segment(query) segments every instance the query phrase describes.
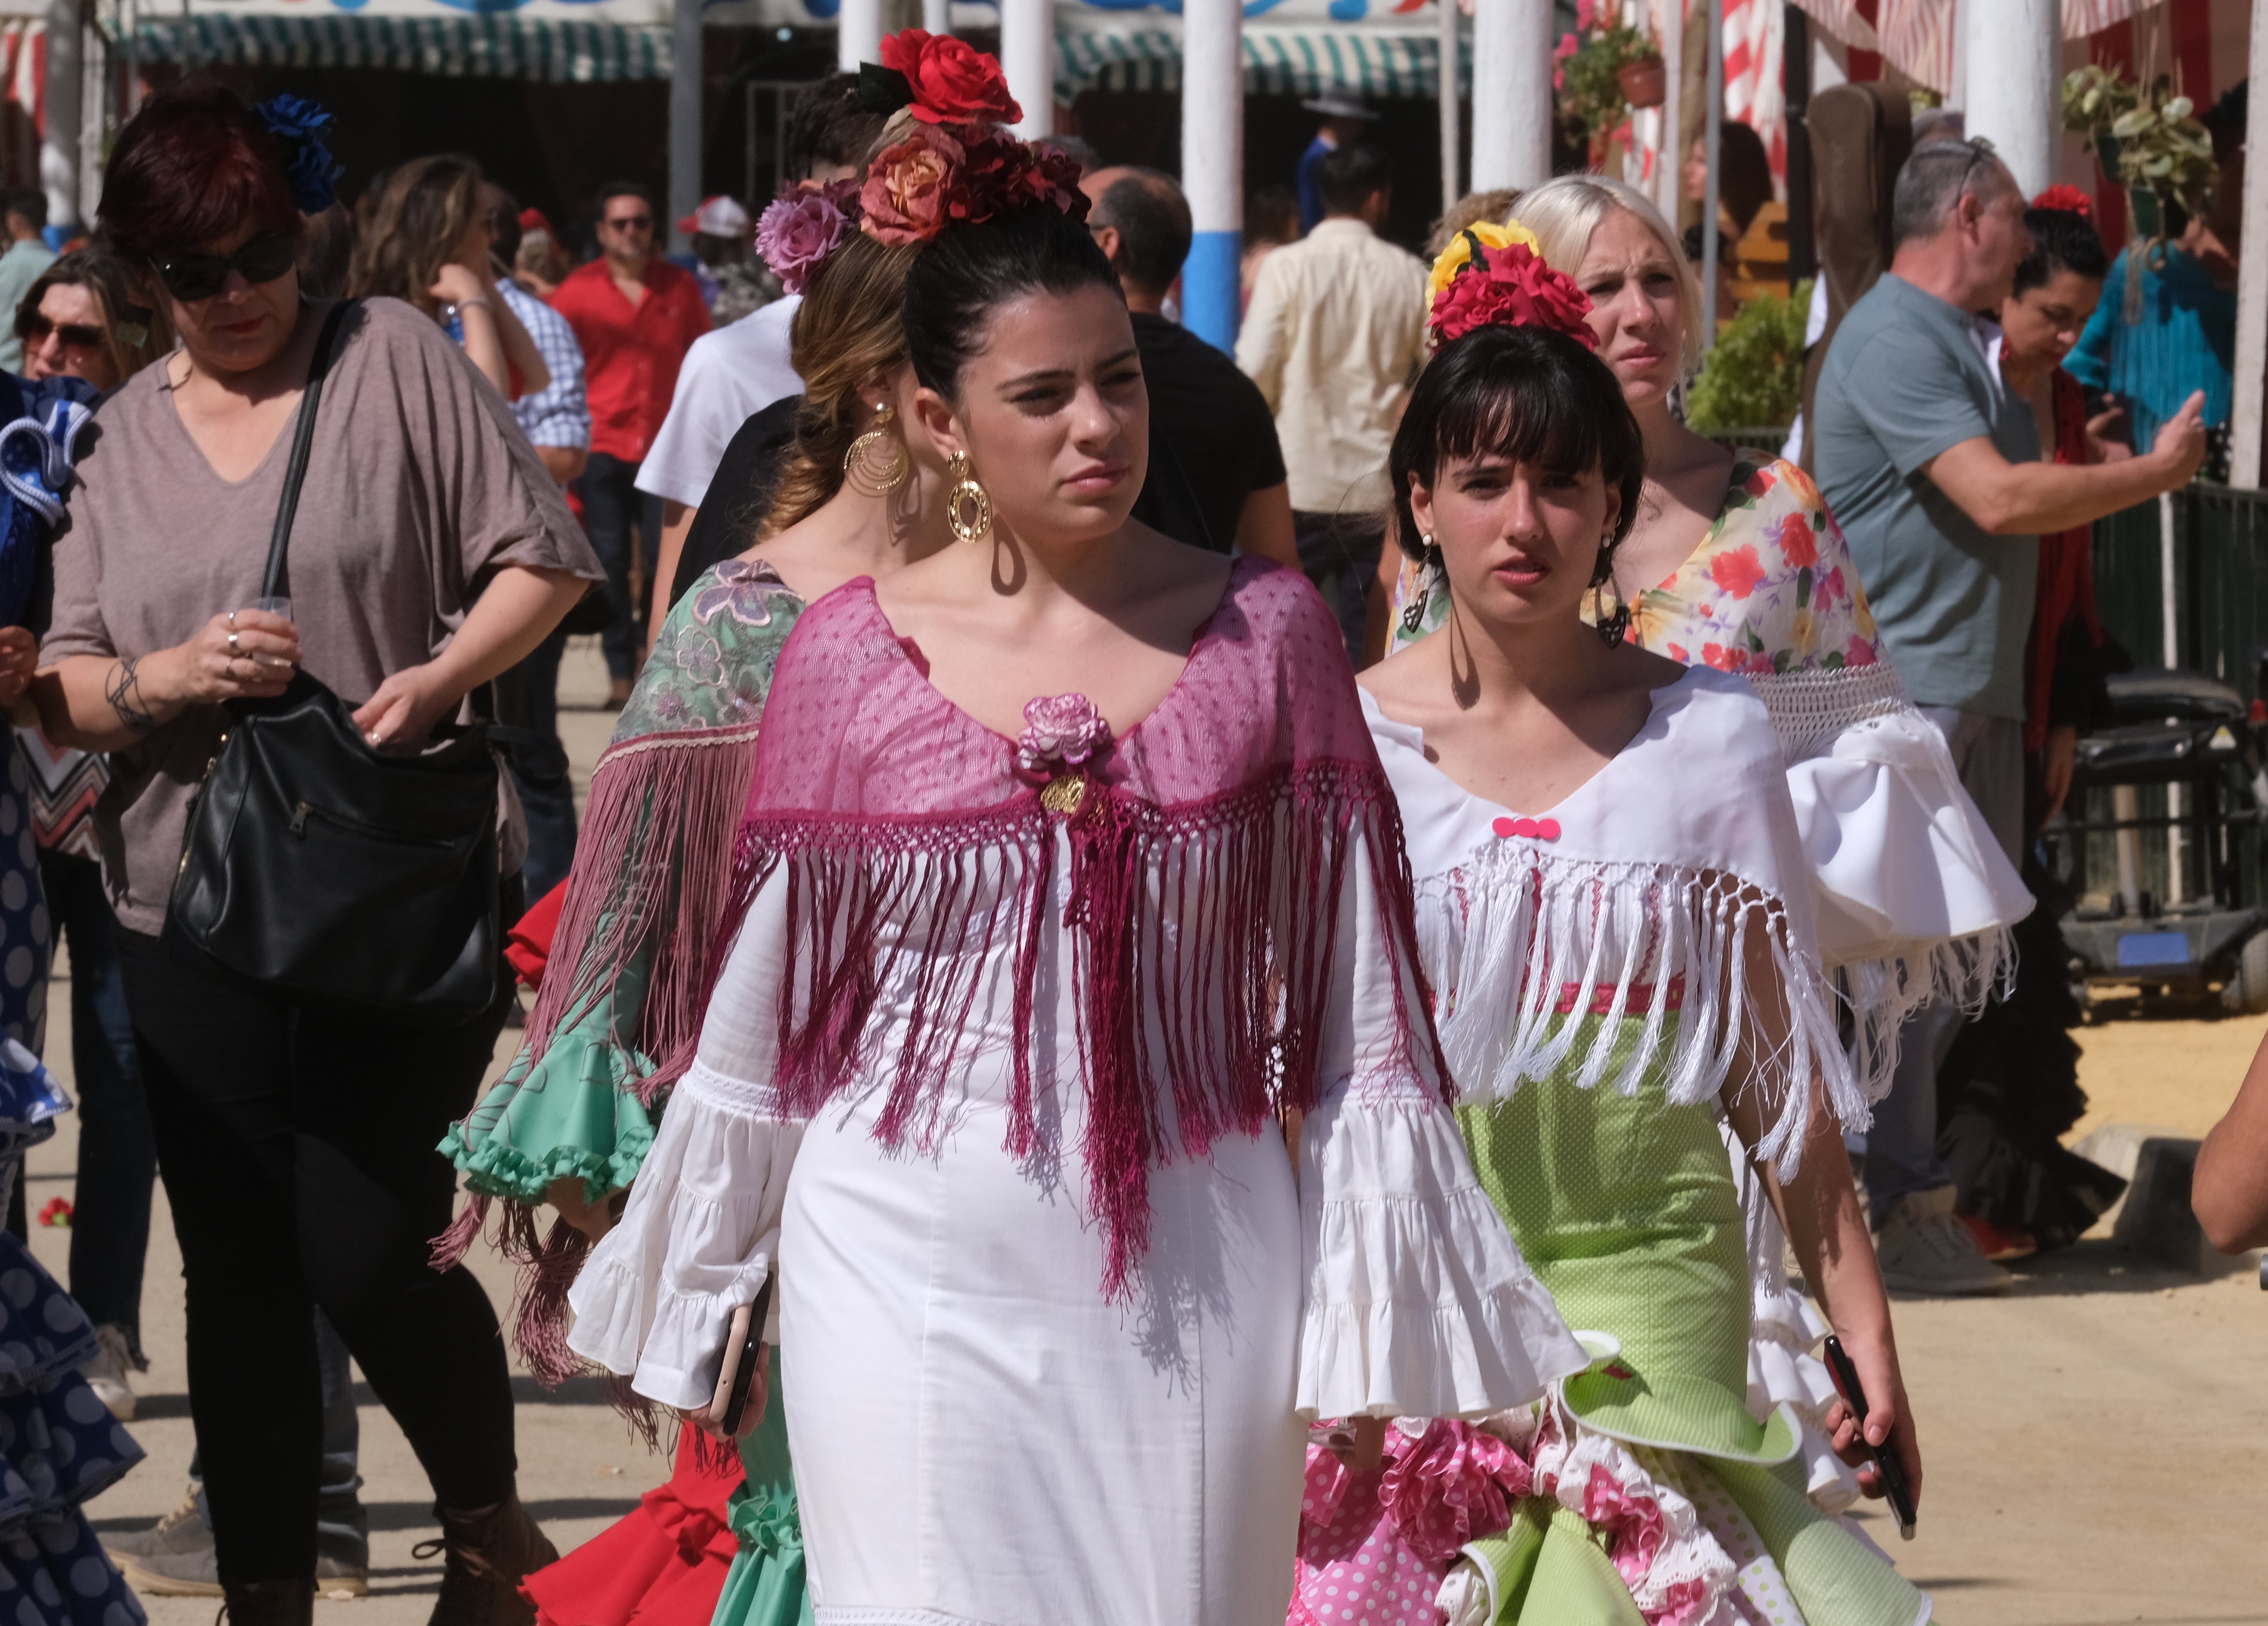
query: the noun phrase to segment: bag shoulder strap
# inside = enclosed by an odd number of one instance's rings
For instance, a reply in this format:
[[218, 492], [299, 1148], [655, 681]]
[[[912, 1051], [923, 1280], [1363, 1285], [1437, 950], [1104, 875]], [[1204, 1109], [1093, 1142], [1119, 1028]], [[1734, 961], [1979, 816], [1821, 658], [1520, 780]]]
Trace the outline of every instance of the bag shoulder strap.
[[346, 314], [359, 301], [342, 299], [328, 314], [317, 342], [295, 425], [293, 440], [263, 577], [262, 597], [288, 597], [288, 544], [306, 469], [322, 386], [333, 358], [335, 338]]

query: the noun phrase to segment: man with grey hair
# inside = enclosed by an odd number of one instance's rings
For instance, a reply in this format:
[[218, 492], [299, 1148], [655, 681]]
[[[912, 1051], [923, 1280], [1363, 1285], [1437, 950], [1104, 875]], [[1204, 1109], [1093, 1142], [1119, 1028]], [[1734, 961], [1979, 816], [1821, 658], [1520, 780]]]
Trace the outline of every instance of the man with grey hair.
[[[1847, 314], [1822, 366], [1813, 414], [1818, 484], [1849, 543], [1887, 654], [1922, 712], [1943, 734], [1962, 782], [2014, 862], [2018, 861], [2023, 814], [2023, 663], [2036, 585], [2038, 536], [2079, 527], [2188, 482], [2205, 455], [2201, 391], [2161, 433], [2148, 453], [2124, 462], [2082, 466], [2041, 462], [2041, 438], [2028, 404], [2004, 388], [1997, 363], [1999, 328], [1975, 313], [1998, 310], [2030, 244], [2021, 188], [1986, 142], [1943, 139], [1917, 147], [1899, 174], [1893, 198], [1891, 268]], [[1927, 1009], [1907, 1024], [1895, 1080], [1868, 1135], [1865, 1171], [1884, 1280], [1894, 1290], [1968, 1294], [2006, 1289], [2012, 1278], [1984, 1256], [1954, 1210], [1954, 1185], [1937, 1153], [1936, 1074], [1960, 1023], [1955, 1009]]]

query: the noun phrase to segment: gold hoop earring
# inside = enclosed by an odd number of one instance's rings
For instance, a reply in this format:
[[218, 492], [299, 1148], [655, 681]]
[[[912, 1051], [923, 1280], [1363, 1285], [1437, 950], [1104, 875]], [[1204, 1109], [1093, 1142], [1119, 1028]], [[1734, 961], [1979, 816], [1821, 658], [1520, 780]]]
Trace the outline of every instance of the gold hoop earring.
[[911, 461], [905, 446], [886, 432], [896, 415], [887, 403], [876, 404], [873, 426], [853, 440], [843, 459], [843, 472], [845, 484], [862, 495], [880, 499], [895, 491], [906, 481]]
[[970, 471], [971, 460], [966, 452], [956, 452], [949, 461], [946, 477], [952, 483], [947, 494], [946, 514], [949, 528], [960, 541], [973, 545], [983, 540], [990, 532], [993, 517], [991, 499]]

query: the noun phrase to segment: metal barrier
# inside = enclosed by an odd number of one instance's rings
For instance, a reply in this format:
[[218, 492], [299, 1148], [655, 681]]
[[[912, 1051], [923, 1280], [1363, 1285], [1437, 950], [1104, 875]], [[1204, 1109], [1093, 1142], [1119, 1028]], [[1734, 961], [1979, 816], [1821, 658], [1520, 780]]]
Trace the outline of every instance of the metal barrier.
[[2166, 578], [2171, 569], [2176, 665], [2213, 675], [2250, 698], [2255, 692], [2255, 652], [2268, 647], [2268, 493], [2199, 484], [2109, 517], [2094, 526], [2093, 560], [2099, 610], [2104, 625], [2143, 666], [2163, 666], [2166, 661]]
[[[2099, 521], [2093, 528], [2092, 558], [2099, 618], [2142, 669], [2174, 665], [2210, 675], [2250, 700], [2259, 692], [2257, 666], [2268, 646], [2268, 493], [2199, 484]], [[2142, 886], [2157, 898], [2196, 898], [2235, 885], [2233, 901], [2256, 905], [2264, 901], [2261, 828], [2247, 811], [2234, 814], [2217, 854], [2199, 850], [2200, 828], [2171, 852], [2162, 831], [2146, 832], [2139, 853]], [[2094, 830], [2085, 839], [2080, 891], [2100, 897], [2117, 868], [2110, 835]], [[2171, 814], [2167, 786], [2140, 786], [2136, 813], [2150, 821]], [[2097, 788], [2086, 794], [2081, 816], [2092, 824], [2113, 817], [2110, 791]], [[2192, 795], [2180, 805], [2185, 827], [2202, 812]], [[2228, 789], [2241, 795], [2242, 772], [2231, 769]], [[2178, 878], [2169, 861], [2179, 854]], [[2175, 659], [2167, 661], [2169, 632]]]

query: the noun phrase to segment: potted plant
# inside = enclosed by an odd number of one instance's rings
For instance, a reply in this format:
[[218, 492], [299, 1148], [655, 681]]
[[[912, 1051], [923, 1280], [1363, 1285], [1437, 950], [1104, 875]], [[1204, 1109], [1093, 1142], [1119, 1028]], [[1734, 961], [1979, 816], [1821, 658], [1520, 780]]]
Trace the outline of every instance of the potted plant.
[[1583, 126], [1594, 159], [1602, 153], [1614, 133], [1624, 125], [1631, 108], [1660, 106], [1666, 97], [1666, 68], [1659, 48], [1646, 32], [1621, 20], [1614, 0], [1580, 0], [1576, 31], [1564, 35], [1555, 52], [1554, 84], [1562, 116]]
[[[2209, 134], [2195, 116], [2191, 99], [2175, 94], [2162, 75], [2146, 89], [2125, 78], [2123, 70], [2090, 64], [2068, 75], [2062, 88], [2065, 127], [2086, 135], [2106, 174], [2118, 180], [2127, 195], [2131, 240], [2155, 258], [2162, 254], [2170, 210], [2194, 216], [2208, 203], [2219, 179]], [[2139, 291], [2139, 280], [2130, 279], [2129, 288]]]

